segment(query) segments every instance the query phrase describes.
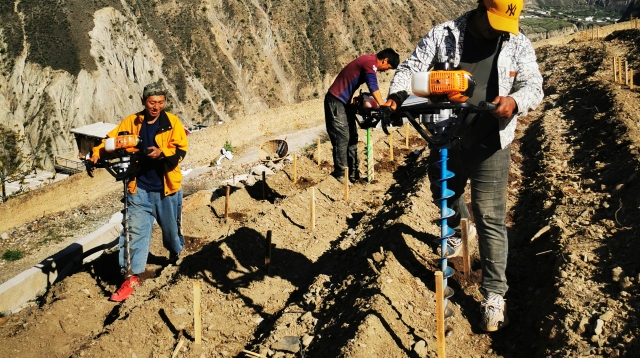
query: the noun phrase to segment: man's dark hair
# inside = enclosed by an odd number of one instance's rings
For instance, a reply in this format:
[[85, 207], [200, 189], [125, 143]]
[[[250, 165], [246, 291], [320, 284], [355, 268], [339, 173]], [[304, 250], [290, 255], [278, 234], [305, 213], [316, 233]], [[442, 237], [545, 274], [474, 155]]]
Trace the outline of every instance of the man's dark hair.
[[393, 69], [396, 69], [400, 62], [399, 54], [394, 51], [394, 50], [390, 48], [387, 48], [377, 53], [377, 57], [380, 61], [381, 60], [386, 58], [388, 63], [390, 64]]

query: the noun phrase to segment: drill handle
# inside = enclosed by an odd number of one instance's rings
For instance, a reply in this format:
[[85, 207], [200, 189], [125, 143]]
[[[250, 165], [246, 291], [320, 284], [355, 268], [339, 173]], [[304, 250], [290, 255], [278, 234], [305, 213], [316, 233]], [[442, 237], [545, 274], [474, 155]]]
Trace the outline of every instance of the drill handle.
[[86, 158], [82, 160], [85, 166], [88, 175], [93, 178], [94, 176], [95, 168], [104, 168], [108, 167], [108, 161], [102, 159], [98, 159], [97, 163], [93, 163], [90, 159], [89, 161], [90, 155], [89, 153]]
[[497, 109], [497, 105], [490, 102], [485, 101], [481, 101], [478, 105], [477, 107], [479, 111], [494, 111]]

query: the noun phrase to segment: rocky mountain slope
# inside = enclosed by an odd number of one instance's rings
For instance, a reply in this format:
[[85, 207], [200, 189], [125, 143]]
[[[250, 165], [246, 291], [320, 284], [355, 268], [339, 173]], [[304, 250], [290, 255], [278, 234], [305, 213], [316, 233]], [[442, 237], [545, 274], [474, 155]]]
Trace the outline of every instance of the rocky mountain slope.
[[279, 106], [322, 97], [328, 86], [342, 66], [360, 54], [376, 52], [386, 47], [393, 47], [405, 57], [414, 48], [416, 41], [435, 23], [441, 22], [474, 7], [474, 1], [443, 0], [432, 2], [401, 0], [374, 4], [366, 1], [324, 0], [297, 1], [135, 0], [66, 0], [51, 2], [39, 0], [9, 0], [0, 2], [0, 123], [28, 134], [32, 148], [42, 144], [48, 160], [45, 164], [50, 168], [52, 156], [73, 152], [75, 148], [70, 129], [101, 121], [114, 123], [140, 108], [139, 96], [144, 85], [154, 80], [163, 80], [169, 88], [169, 110], [179, 115], [186, 124], [196, 123], [213, 124]]

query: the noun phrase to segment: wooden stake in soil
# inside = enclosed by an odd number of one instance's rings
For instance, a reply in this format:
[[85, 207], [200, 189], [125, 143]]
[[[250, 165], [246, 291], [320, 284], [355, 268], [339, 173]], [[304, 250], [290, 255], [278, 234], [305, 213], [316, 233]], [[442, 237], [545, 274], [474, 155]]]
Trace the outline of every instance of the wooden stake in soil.
[[321, 161], [320, 156], [320, 139], [317, 139], [317, 154], [316, 152], [317, 160], [317, 165], [320, 165]]
[[265, 192], [266, 180], [266, 173], [264, 170], [262, 173], [262, 200], [264, 201], [266, 198]]
[[294, 184], [297, 183], [297, 154], [295, 153], [293, 153], [293, 180]]
[[230, 185], [229, 187], [227, 184], [226, 188], [225, 201], [225, 212], [224, 216], [225, 220], [228, 219], [229, 207]]
[[462, 270], [464, 274], [465, 279], [468, 279], [470, 274], [470, 268], [469, 245], [468, 219], [461, 219], [460, 224], [461, 228], [462, 246], [463, 268]]
[[268, 274], [270, 271], [271, 256], [272, 236], [272, 231], [268, 229], [267, 234], [266, 240], [265, 255], [265, 268]]
[[374, 178], [374, 165], [373, 150], [373, 146], [371, 136], [371, 128], [367, 128], [367, 142], [366, 146], [367, 166], [367, 179], [368, 183], [372, 182]]
[[311, 190], [311, 198], [310, 209], [311, 213], [310, 224], [311, 230], [314, 230], [315, 228], [315, 210], [316, 212], [315, 203], [315, 187], [312, 187]]
[[409, 128], [409, 124], [406, 124], [406, 128], [405, 141], [405, 145], [406, 149], [409, 149], [409, 132], [410, 134]]
[[436, 295], [436, 314], [437, 336], [437, 353], [439, 358], [445, 358], [446, 356], [445, 326], [444, 321], [445, 320], [444, 313], [445, 308], [444, 305], [443, 275], [442, 271], [435, 271]]
[[615, 82], [617, 79], [616, 68], [616, 64], [617, 60], [616, 57], [613, 57], [613, 77]]
[[172, 353], [171, 358], [176, 358], [179, 352], [182, 347], [184, 342], [184, 338], [181, 337], [173, 352]]
[[349, 191], [348, 187], [349, 183], [348, 168], [345, 168], [344, 177], [344, 198], [345, 202], [348, 202], [348, 197]]
[[624, 72], [625, 79], [624, 81], [625, 85], [628, 85], [628, 62], [626, 59], [624, 62], [625, 74]]
[[390, 132], [389, 139], [390, 158], [390, 161], [392, 161], [394, 160], [393, 153], [393, 132], [394, 131]]
[[265, 358], [265, 357], [257, 353], [246, 350], [243, 350], [242, 352], [251, 357], [260, 358]]
[[629, 72], [629, 86], [632, 91], [634, 89], [633, 78], [633, 69], [630, 69]]
[[619, 84], [622, 84], [622, 62], [621, 57], [618, 57], [618, 72], [619, 76], [618, 81]]
[[193, 282], [194, 298], [194, 324], [195, 344], [199, 346], [202, 342], [202, 331], [201, 308], [200, 300], [201, 296], [201, 286], [200, 282]]

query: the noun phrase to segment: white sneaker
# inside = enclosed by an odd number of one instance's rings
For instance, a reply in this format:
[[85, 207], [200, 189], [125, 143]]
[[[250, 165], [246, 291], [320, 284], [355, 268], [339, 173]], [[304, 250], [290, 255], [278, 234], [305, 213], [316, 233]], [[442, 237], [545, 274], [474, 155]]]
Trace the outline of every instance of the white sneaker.
[[[449, 258], [456, 257], [461, 255], [462, 245], [462, 239], [458, 237], [452, 236], [447, 239], [446, 250], [446, 257]], [[440, 245], [437, 247], [437, 251], [438, 255], [442, 256], [441, 250], [441, 246]]]
[[506, 302], [502, 296], [492, 292], [488, 292], [484, 297], [481, 303], [481, 315], [482, 313], [481, 328], [487, 332], [494, 332], [508, 325], [508, 317], [506, 313]]
[[474, 224], [469, 223], [468, 226], [468, 238], [471, 239], [475, 237], [477, 233], [477, 231]]

